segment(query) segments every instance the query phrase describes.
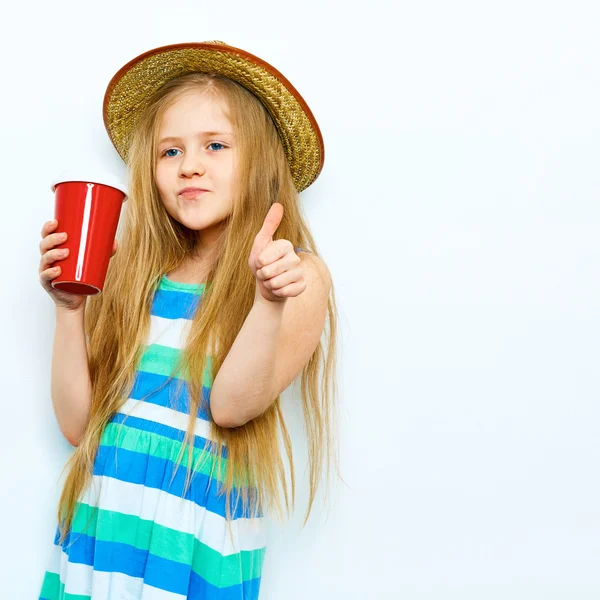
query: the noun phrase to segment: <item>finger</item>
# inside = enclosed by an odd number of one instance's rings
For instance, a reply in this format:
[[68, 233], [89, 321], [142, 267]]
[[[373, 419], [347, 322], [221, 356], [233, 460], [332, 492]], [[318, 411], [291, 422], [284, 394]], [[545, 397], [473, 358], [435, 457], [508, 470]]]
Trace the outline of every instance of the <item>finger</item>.
[[47, 222], [46, 222], [43, 227], [41, 233], [41, 237], [45, 237], [58, 226], [58, 224], [57, 220], [52, 220]]
[[281, 222], [283, 215], [283, 205], [279, 203], [274, 203], [271, 207], [266, 216], [261, 229], [257, 235], [257, 238], [261, 241], [265, 243], [271, 239]]
[[59, 260], [64, 260], [68, 255], [70, 251], [66, 248], [62, 249], [53, 249], [44, 254], [42, 258], [41, 265], [42, 270], [53, 264], [55, 262]]
[[40, 251], [42, 254], [54, 247], [64, 243], [67, 239], [67, 235], [66, 232], [59, 232], [47, 235], [39, 244]]
[[260, 280], [267, 280], [295, 267], [302, 261], [296, 254], [285, 253], [283, 256], [274, 262], [269, 263], [257, 270], [256, 275]]
[[54, 279], [59, 275], [61, 271], [61, 267], [53, 267], [45, 270], [40, 273], [40, 280], [42, 284], [46, 284], [50, 281]]
[[303, 275], [300, 269], [292, 269], [281, 274], [264, 281], [264, 284], [268, 289], [275, 290], [285, 287], [293, 283], [301, 281], [303, 279]]
[[54, 265], [54, 263], [65, 258], [68, 254], [68, 250], [65, 252], [66, 249], [52, 249], [43, 255], [40, 264], [40, 270], [43, 270]]
[[116, 239], [113, 242], [113, 244], [111, 256], [114, 256], [118, 249], [118, 243]]
[[263, 268], [276, 262], [285, 257], [288, 265], [290, 266], [295, 263], [291, 261], [299, 262], [299, 258], [293, 250], [293, 245], [287, 240], [281, 239], [270, 243], [267, 247], [260, 252], [256, 259], [257, 268]]
[[304, 292], [307, 287], [305, 281], [298, 281], [283, 287], [276, 290], [271, 290], [272, 294], [278, 297], [294, 297], [299, 295]]

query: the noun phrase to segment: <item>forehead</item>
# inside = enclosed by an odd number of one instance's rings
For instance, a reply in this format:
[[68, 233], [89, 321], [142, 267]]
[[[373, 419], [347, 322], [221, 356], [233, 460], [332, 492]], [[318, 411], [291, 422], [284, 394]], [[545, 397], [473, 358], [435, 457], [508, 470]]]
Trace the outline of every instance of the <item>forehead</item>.
[[198, 131], [221, 131], [226, 132], [231, 131], [231, 124], [227, 115], [227, 106], [224, 100], [217, 96], [199, 91], [190, 91], [175, 101], [164, 113], [159, 128], [159, 136], [167, 135], [182, 136], [187, 132]]

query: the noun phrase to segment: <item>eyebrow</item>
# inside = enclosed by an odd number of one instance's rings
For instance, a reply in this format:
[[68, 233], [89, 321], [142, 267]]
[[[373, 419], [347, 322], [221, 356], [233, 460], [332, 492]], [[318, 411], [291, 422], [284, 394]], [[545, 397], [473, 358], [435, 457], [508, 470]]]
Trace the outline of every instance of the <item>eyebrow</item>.
[[[206, 132], [198, 132], [195, 137], [201, 137], [224, 136], [228, 136], [233, 137], [233, 133], [229, 132], [222, 132], [212, 131]], [[165, 142], [169, 142], [180, 141], [182, 138], [175, 136], [170, 136], [161, 139], [157, 144], [161, 144]]]

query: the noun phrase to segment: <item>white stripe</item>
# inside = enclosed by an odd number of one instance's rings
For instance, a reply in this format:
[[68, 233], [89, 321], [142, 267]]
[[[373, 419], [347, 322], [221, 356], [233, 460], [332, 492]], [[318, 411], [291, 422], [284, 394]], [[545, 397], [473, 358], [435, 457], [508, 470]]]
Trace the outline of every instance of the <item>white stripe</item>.
[[[185, 433], [189, 422], [189, 414], [141, 400], [129, 398], [117, 412], [148, 420], [154, 421], [167, 426], [175, 428]], [[211, 439], [211, 426], [210, 422], [200, 418], [196, 418], [194, 433], [206, 439]], [[127, 425], [127, 420], [125, 420], [125, 425]]]
[[55, 544], [52, 547], [51, 553], [47, 565], [47, 571], [54, 573], [60, 573], [61, 556], [60, 547]]
[[[98, 506], [102, 509], [139, 517], [180, 532], [191, 534], [202, 543], [225, 556], [242, 551], [252, 551], [266, 547], [266, 534], [264, 518], [241, 518], [231, 521], [231, 535], [225, 518], [202, 507], [192, 501], [158, 489], [122, 481], [111, 477], [94, 475], [91, 484], [82, 497], [81, 501], [92, 506]], [[188, 468], [183, 462], [179, 468]]]
[[69, 562], [67, 554], [61, 550], [59, 546], [54, 546], [56, 554], [60, 554], [60, 571], [50, 571], [59, 574], [60, 580], [65, 586], [65, 593], [91, 596], [92, 600], [137, 600], [142, 597], [146, 600], [185, 600], [187, 596], [166, 591], [144, 583], [142, 578], [133, 577], [117, 572], [94, 571], [93, 566]]
[[[192, 327], [193, 320], [184, 318], [170, 319], [151, 314], [150, 330], [146, 342], [146, 346], [156, 344], [180, 350], [184, 348], [188, 337]], [[208, 355], [215, 356], [219, 346], [211, 339], [209, 343], [209, 348]]]
[[95, 183], [86, 183], [87, 187], [87, 190], [84, 207], [84, 212], [80, 236], [79, 249], [75, 277], [76, 281], [81, 281], [82, 276], [83, 266], [86, 256], [85, 254], [87, 242], [89, 225], [93, 196], [92, 191], [95, 186]]
[[183, 318], [171, 319], [166, 318], [155, 315], [151, 315], [150, 330], [146, 345], [157, 344], [177, 349], [181, 349], [185, 347], [185, 343], [192, 324], [192, 320]]

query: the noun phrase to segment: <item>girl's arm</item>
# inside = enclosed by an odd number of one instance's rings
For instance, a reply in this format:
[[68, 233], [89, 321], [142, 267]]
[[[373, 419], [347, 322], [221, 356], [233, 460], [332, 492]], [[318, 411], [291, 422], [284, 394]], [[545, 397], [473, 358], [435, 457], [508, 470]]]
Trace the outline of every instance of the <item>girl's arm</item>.
[[310, 358], [318, 344], [324, 327], [331, 281], [329, 273], [321, 259], [313, 255], [303, 255], [302, 262], [306, 272], [307, 289], [299, 296], [287, 298], [285, 302], [270, 302], [257, 294], [253, 306], [215, 378], [210, 395], [210, 404], [212, 416], [215, 422], [222, 427], [236, 427], [244, 424], [264, 412], [271, 404], [293, 381], [300, 373]]
[[71, 445], [77, 446], [85, 430], [89, 418], [92, 392], [84, 324], [84, 310], [72, 310], [56, 307], [56, 322], [52, 360], [51, 381], [51, 395], [54, 410], [60, 430]]

